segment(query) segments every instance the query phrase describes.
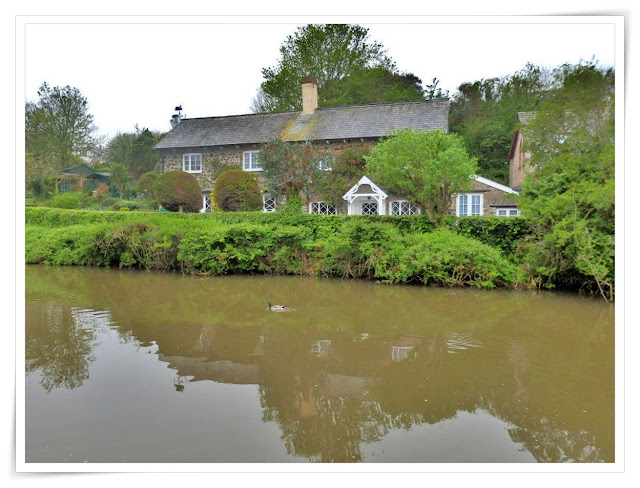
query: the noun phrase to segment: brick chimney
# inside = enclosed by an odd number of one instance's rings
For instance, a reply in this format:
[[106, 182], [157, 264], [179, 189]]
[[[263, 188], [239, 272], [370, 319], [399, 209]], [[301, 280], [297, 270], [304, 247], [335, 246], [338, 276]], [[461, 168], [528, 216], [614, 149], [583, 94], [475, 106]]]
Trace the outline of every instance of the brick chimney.
[[302, 112], [306, 114], [312, 114], [318, 106], [317, 87], [317, 80], [312, 76], [306, 76], [301, 79], [302, 91], [302, 103], [303, 107]]

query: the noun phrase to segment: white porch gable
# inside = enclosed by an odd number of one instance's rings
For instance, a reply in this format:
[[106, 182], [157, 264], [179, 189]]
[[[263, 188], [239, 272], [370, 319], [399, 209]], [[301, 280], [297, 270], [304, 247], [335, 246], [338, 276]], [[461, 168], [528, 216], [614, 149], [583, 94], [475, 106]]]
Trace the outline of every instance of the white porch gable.
[[385, 201], [389, 196], [366, 176], [363, 176], [342, 198], [348, 202], [348, 215], [362, 215], [371, 214], [386, 215], [386, 208]]

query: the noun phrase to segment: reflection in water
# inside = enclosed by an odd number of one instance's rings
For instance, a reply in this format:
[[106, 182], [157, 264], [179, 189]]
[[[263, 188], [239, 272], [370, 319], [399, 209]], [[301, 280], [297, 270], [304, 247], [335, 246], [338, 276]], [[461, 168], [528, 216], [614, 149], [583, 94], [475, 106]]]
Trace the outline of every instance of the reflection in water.
[[[448, 442], [466, 447], [447, 453], [450, 462], [482, 461], [488, 449], [500, 453], [497, 462], [614, 462], [613, 411], [613, 310], [608, 305], [574, 296], [380, 286], [363, 282], [264, 277], [193, 278], [176, 275], [93, 269], [27, 268], [26, 361], [27, 383], [27, 460], [70, 460], [56, 450], [91, 452], [84, 430], [77, 444], [56, 432], [56, 425], [79, 423], [64, 416], [84, 402], [97, 402], [106, 394], [122, 408], [122, 433], [96, 432], [91, 446], [96, 452], [93, 462], [117, 459], [132, 462], [251, 462], [309, 460], [313, 462], [434, 461]], [[253, 419], [234, 413], [234, 425], [222, 414], [225, 408], [239, 412], [248, 404], [226, 389], [223, 397], [209, 386], [220, 385], [256, 386], [259, 423], [278, 428], [279, 435], [253, 427], [244, 444], [235, 446], [228, 437], [203, 433], [231, 429], [239, 432]], [[296, 306], [291, 314], [270, 314], [263, 309], [268, 296]], [[438, 434], [414, 435], [420, 426], [466, 426], [446, 429], [448, 438], [436, 441]], [[90, 433], [109, 409], [100, 405], [95, 412], [82, 411]], [[155, 426], [180, 422], [175, 434], [159, 443]], [[135, 363], [126, 382], [114, 372], [125, 360]], [[136, 444], [127, 452], [126, 430], [136, 431]], [[114, 435], [111, 449], [99, 437]], [[66, 409], [56, 409], [57, 402], [69, 402]], [[375, 448], [400, 442], [400, 448]], [[473, 435], [483, 443], [464, 442]], [[265, 445], [251, 452], [247, 445]], [[163, 396], [169, 388], [174, 397]]]

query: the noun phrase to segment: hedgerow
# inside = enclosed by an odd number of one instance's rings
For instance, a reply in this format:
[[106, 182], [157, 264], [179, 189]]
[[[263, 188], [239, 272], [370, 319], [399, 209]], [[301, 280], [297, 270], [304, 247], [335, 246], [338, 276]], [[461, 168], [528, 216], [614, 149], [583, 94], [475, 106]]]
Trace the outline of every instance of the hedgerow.
[[32, 264], [87, 265], [156, 270], [178, 270], [186, 274], [215, 275], [250, 273], [271, 274], [293, 274], [314, 276], [363, 278], [393, 283], [417, 283], [426, 285], [487, 287], [516, 286], [521, 280], [516, 265], [508, 260], [499, 249], [446, 229], [424, 232], [412, 232], [411, 220], [295, 214], [288, 215], [245, 213], [245, 220], [239, 216], [148, 212], [89, 212], [34, 209], [27, 209], [25, 262]]

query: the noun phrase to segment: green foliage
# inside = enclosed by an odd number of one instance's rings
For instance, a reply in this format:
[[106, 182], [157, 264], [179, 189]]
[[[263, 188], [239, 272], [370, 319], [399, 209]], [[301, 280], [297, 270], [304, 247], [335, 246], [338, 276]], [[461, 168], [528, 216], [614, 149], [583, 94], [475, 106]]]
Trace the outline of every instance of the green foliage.
[[336, 24], [311, 24], [299, 28], [283, 42], [280, 48], [280, 59], [277, 66], [262, 69], [263, 80], [257, 97], [252, 104], [253, 112], [270, 112], [296, 110], [301, 108], [300, 81], [303, 76], [314, 76], [318, 82], [318, 102], [321, 107], [367, 103], [419, 100], [424, 98], [421, 80], [411, 74], [400, 74], [380, 43], [368, 41], [368, 29], [358, 25]]
[[446, 229], [438, 229], [429, 234], [411, 234], [401, 246], [396, 245], [387, 264], [389, 270], [384, 275], [395, 283], [416, 282], [426, 285], [455, 286], [469, 286], [477, 288], [490, 288], [517, 285], [522, 275], [515, 265], [508, 262], [498, 250], [473, 239], [458, 235]]
[[463, 138], [469, 154], [479, 161], [479, 174], [498, 182], [508, 184], [509, 169], [506, 161], [516, 124], [518, 112], [537, 110], [542, 100], [546, 99], [557, 83], [548, 69], [528, 64], [523, 69], [511, 75], [498, 78], [485, 79], [461, 84], [452, 100], [449, 120], [451, 132], [459, 135]]
[[181, 170], [175, 170], [166, 172], [160, 175], [154, 185], [154, 194], [161, 205], [171, 211], [198, 211], [202, 205], [202, 196], [199, 184], [195, 176]]
[[542, 104], [534, 120], [525, 127], [525, 135], [532, 153], [531, 163], [535, 169], [525, 180], [520, 205], [524, 216], [528, 218], [533, 228], [533, 233], [524, 248], [530, 279], [543, 286], [556, 286], [594, 290], [607, 299], [613, 299], [615, 282], [615, 176], [614, 73], [612, 69], [600, 69], [593, 63], [582, 63], [574, 66], [564, 66], [558, 69], [556, 75], [564, 85], [554, 93], [552, 100]]
[[121, 199], [125, 197], [126, 192], [129, 185], [130, 178], [128, 172], [127, 166], [123, 163], [114, 162], [110, 164], [108, 168], [109, 174], [109, 179], [111, 183], [117, 190]]
[[27, 155], [27, 178], [42, 177], [60, 172], [68, 167], [73, 166], [77, 159], [76, 154], [86, 153], [90, 148], [94, 147], [96, 142], [93, 136], [96, 129], [93, 123], [93, 117], [88, 111], [88, 102], [78, 89], [69, 86], [61, 87], [50, 87], [45, 81], [38, 90], [38, 100], [34, 102], [27, 102], [25, 108], [25, 147]]
[[53, 198], [42, 203], [43, 206], [66, 209], [81, 209], [88, 205], [90, 199], [85, 195], [78, 192], [66, 193], [54, 196]]
[[129, 133], [118, 133], [108, 144], [106, 150], [106, 159], [109, 164], [119, 164], [124, 165], [126, 169], [134, 178], [138, 178], [143, 174], [153, 171], [160, 158], [159, 154], [152, 148], [157, 144], [164, 134], [149, 131], [151, 130], [145, 128], [141, 130], [136, 126], [135, 132]]
[[434, 225], [438, 226], [451, 204], [453, 194], [470, 189], [473, 176], [477, 169], [477, 160], [468, 156], [461, 137], [437, 130], [426, 132], [420, 132], [408, 129], [395, 132], [371, 149], [370, 156], [366, 156], [367, 168], [372, 178], [395, 193], [407, 196], [409, 200], [423, 210]]
[[245, 273], [293, 274], [363, 278], [393, 283], [414, 283], [489, 288], [499, 286], [516, 286], [520, 281], [518, 270], [498, 250], [476, 240], [445, 230], [424, 233], [414, 230], [431, 224], [426, 219], [409, 217], [395, 219], [374, 217], [269, 213], [178, 214], [172, 213], [95, 212], [31, 208], [26, 211], [26, 262], [31, 263], [128, 267], [161, 270], [180, 270], [187, 274], [214, 275]]
[[225, 171], [216, 179], [214, 192], [217, 205], [224, 211], [256, 211], [262, 209], [262, 199], [256, 176], [250, 173], [238, 169]]
[[367, 173], [367, 163], [365, 157], [370, 154], [371, 145], [363, 145], [361, 146], [353, 146], [345, 148], [333, 161], [332, 170], [325, 172], [317, 188], [317, 192], [322, 194], [325, 201], [332, 204], [339, 204], [343, 202], [342, 197], [360, 178], [362, 175]]
[[141, 174], [137, 182], [137, 189], [138, 193], [147, 197], [153, 197], [153, 188], [159, 174], [152, 171]]
[[365, 104], [372, 103], [385, 103], [424, 100], [425, 96], [421, 80], [413, 74], [401, 74], [384, 67], [377, 67], [358, 69], [341, 79], [337, 80], [329, 80], [318, 95], [319, 99], [319, 106], [326, 107]]
[[290, 196], [292, 193], [301, 197], [311, 194], [315, 188], [319, 186], [324, 173], [320, 168], [320, 164], [323, 159], [330, 156], [327, 152], [315, 147], [308, 142], [300, 143], [290, 143], [277, 139], [273, 139], [263, 145], [259, 153], [259, 160], [262, 165], [262, 172], [268, 191], [275, 196]]

